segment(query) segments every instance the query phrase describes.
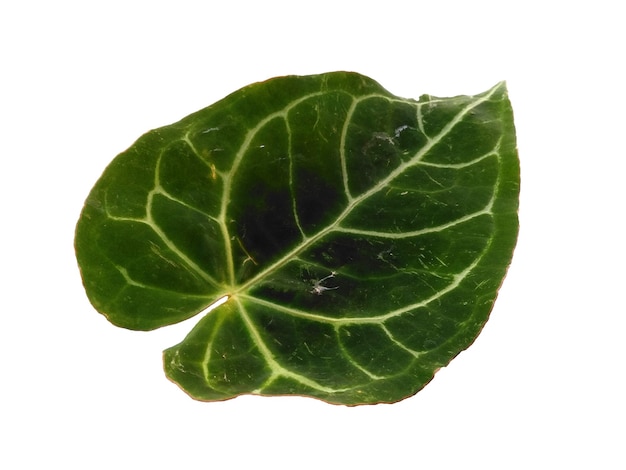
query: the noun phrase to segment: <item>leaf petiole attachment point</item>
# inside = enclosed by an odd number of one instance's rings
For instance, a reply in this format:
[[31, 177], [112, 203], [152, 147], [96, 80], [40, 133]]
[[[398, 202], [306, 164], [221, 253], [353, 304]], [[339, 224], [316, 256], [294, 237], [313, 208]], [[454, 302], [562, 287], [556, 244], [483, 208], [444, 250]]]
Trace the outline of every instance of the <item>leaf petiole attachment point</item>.
[[202, 311], [198, 313], [203, 314], [207, 314], [211, 312], [213, 310], [222, 305], [228, 301], [230, 297], [229, 295], [225, 295], [220, 298], [211, 304], [206, 308]]

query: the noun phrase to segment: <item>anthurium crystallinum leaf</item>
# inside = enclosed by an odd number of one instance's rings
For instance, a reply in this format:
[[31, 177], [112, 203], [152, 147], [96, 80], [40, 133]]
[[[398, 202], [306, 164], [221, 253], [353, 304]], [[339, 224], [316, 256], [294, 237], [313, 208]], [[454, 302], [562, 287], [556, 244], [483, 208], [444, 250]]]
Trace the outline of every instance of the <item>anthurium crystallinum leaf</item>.
[[85, 288], [92, 305], [115, 325], [136, 330], [148, 330], [186, 320], [227, 295], [226, 302], [205, 315], [181, 343], [164, 351], [165, 374], [196, 400], [226, 400], [242, 394], [311, 396], [336, 404], [356, 405], [398, 401], [419, 391], [437, 371], [473, 342], [487, 320], [512, 257], [518, 230], [519, 168], [512, 111], [504, 82], [479, 95], [440, 98], [424, 94], [418, 101], [395, 97], [371, 79], [355, 73], [338, 72], [319, 75], [280, 77], [246, 87], [172, 125], [150, 131], [112, 161], [89, 194], [76, 229], [75, 248]]

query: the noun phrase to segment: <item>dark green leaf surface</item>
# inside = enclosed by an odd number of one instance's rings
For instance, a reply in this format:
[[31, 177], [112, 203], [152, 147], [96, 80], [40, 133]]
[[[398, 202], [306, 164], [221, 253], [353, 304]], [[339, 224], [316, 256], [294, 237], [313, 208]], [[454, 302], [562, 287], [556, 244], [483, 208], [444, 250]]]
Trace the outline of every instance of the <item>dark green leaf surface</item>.
[[438, 98], [426, 94], [417, 101], [395, 97], [365, 76], [340, 72], [306, 77], [282, 77], [248, 86], [175, 124], [148, 132], [110, 164], [88, 197], [77, 227], [75, 246], [85, 288], [93, 306], [116, 325], [146, 331], [189, 318], [224, 296], [229, 300], [204, 316], [182, 343], [163, 352], [166, 375], [197, 400], [223, 400], [242, 394], [280, 395], [297, 394], [349, 405], [397, 401], [415, 393], [432, 379], [434, 373], [472, 343], [486, 322], [509, 264], [517, 236], [519, 172], [512, 113], [504, 82], [480, 95]]

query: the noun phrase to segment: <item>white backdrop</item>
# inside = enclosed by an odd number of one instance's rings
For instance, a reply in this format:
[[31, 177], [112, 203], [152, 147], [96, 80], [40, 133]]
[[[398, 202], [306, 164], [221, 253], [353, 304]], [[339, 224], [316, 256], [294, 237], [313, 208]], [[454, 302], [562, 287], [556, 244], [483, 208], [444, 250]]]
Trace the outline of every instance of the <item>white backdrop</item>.
[[[111, 1], [105, 2], [24, 0], [0, 5], [0, 93], [2, 290], [0, 338], [0, 467], [8, 469], [262, 468], [368, 468], [482, 469], [625, 468], [624, 302], [621, 293], [626, 261], [624, 250], [625, 92], [623, 13], [617, 1], [326, 1]], [[310, 399], [242, 397], [222, 403], [196, 403], [163, 377], [160, 352], [185, 337], [189, 323], [142, 334], [115, 328], [93, 310], [84, 295], [73, 251], [73, 230], [85, 198], [106, 165], [146, 130], [174, 122], [247, 84], [279, 75], [320, 73], [334, 70], [352, 70], [368, 75], [398, 96], [476, 94], [506, 79], [515, 114], [522, 171], [521, 232], [513, 263], [487, 326], [474, 345], [439, 373], [422, 392], [397, 404], [346, 408]]]

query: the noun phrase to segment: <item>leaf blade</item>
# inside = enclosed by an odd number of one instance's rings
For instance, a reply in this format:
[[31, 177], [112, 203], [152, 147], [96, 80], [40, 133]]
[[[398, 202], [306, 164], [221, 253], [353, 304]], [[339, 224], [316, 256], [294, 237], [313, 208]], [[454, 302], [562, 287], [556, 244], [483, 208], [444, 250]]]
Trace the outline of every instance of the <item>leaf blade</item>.
[[[148, 265], [165, 272], [168, 261], [173, 270], [154, 279], [151, 287], [174, 284], [187, 303], [167, 317], [141, 310], [140, 317], [128, 319], [128, 306], [111, 321], [135, 329], [150, 329], [187, 318], [218, 297], [228, 294], [229, 302], [202, 319], [182, 343], [163, 352], [166, 374], [197, 400], [221, 400], [242, 394], [302, 394], [345, 405], [397, 401], [418, 391], [432, 379], [434, 372], [471, 344], [486, 321], [513, 253], [516, 238], [519, 173], [512, 113], [504, 82], [481, 94], [444, 99], [425, 96], [418, 101], [397, 98], [366, 77], [342, 72], [305, 77], [283, 77], [245, 88], [170, 127], [150, 132], [145, 140], [160, 140], [155, 146], [141, 140], [116, 160], [131, 168], [141, 166], [131, 156], [155, 152], [153, 172], [142, 169], [136, 187], [116, 193], [133, 196], [123, 214], [107, 208], [109, 199], [97, 196], [108, 182], [96, 184], [93, 209], [86, 208], [77, 228], [77, 254], [82, 270], [92, 256], [110, 262], [115, 256], [114, 250], [95, 256], [82, 240], [94, 241], [93, 219], [100, 229], [112, 220], [147, 225], [158, 242]], [[111, 289], [119, 289], [120, 279], [141, 288], [128, 269], [113, 263], [118, 277]], [[92, 301], [98, 310], [103, 293], [91, 288]], [[97, 275], [83, 272], [84, 280]]]

